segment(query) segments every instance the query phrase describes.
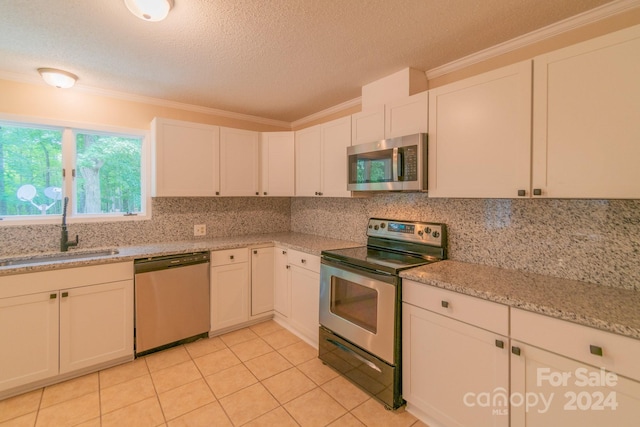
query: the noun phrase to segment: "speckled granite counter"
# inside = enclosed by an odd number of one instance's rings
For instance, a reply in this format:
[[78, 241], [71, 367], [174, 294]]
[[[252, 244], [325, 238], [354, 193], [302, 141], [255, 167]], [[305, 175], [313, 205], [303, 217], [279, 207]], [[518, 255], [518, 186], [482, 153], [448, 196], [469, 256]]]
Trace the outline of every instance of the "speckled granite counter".
[[[328, 238], [306, 234], [288, 232], [290, 233], [256, 234], [233, 237], [222, 237], [205, 240], [186, 241], [133, 246], [118, 247], [118, 253], [113, 255], [93, 256], [64, 260], [49, 261], [45, 260], [37, 263], [24, 265], [19, 264], [0, 267], [0, 276], [7, 275], [99, 264], [119, 262], [149, 257], [202, 251], [219, 250], [274, 243], [278, 245], [319, 256], [322, 250], [361, 246], [361, 244], [353, 242]], [[94, 251], [100, 248], [93, 248], [86, 251]], [[25, 254], [22, 258], [29, 258], [29, 254]], [[36, 256], [45, 254], [30, 254]], [[75, 252], [82, 252], [82, 250], [75, 250]]]
[[401, 277], [422, 283], [534, 312], [638, 339], [640, 339], [640, 292], [624, 289], [603, 286], [577, 281], [556, 278], [548, 276], [448, 260], [401, 272]]

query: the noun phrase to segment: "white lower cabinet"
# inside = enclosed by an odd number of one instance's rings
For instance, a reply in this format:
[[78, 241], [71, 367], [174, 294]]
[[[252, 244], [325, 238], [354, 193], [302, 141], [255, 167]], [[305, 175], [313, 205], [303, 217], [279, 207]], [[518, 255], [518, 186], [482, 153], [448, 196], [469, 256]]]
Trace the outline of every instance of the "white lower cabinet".
[[640, 341], [580, 325], [517, 309], [511, 309], [511, 391], [512, 395], [511, 416], [511, 427], [561, 426], [566, 427], [614, 426], [619, 427], [636, 426], [640, 417]]
[[247, 321], [249, 317], [249, 273], [248, 248], [241, 248], [211, 252], [211, 291], [210, 295], [211, 321], [211, 331], [217, 331], [232, 327]]
[[320, 257], [295, 250], [277, 247], [276, 251], [275, 292], [274, 303], [278, 318], [288, 327], [306, 341], [317, 348], [318, 344], [319, 308]]
[[274, 251], [274, 311], [285, 318], [289, 318], [291, 303], [290, 280], [289, 271], [290, 267], [288, 263], [288, 251], [286, 248], [276, 247]]
[[[489, 305], [478, 310], [466, 311], [468, 302], [464, 296], [451, 293], [427, 293], [431, 287], [407, 281], [403, 284], [403, 324], [403, 396], [406, 401], [408, 410], [421, 418], [431, 426], [461, 427], [466, 426], [508, 426], [509, 353], [508, 337], [474, 326], [456, 319], [471, 314], [479, 316], [480, 321], [485, 311], [494, 311], [503, 318], [504, 328], [508, 327], [508, 307], [478, 300], [470, 303], [481, 302]], [[486, 404], [487, 396], [497, 396], [508, 403], [504, 406], [495, 407]], [[440, 307], [442, 314], [425, 309], [431, 303]]]
[[251, 249], [252, 254], [251, 261], [251, 316], [258, 316], [272, 312], [274, 308], [274, 247], [264, 247], [262, 248], [255, 248]]
[[133, 358], [133, 265], [129, 262], [56, 270], [0, 277], [0, 341], [3, 347], [0, 356], [0, 399], [40, 386], [50, 384], [65, 378], [103, 368]]
[[66, 373], [131, 354], [132, 329], [133, 331], [132, 314], [133, 300], [130, 281], [115, 282], [60, 291], [60, 373]]
[[0, 299], [0, 340], [3, 348], [0, 352], [0, 399], [4, 390], [52, 377], [58, 374], [58, 353], [59, 343], [58, 320], [59, 316], [58, 291]]

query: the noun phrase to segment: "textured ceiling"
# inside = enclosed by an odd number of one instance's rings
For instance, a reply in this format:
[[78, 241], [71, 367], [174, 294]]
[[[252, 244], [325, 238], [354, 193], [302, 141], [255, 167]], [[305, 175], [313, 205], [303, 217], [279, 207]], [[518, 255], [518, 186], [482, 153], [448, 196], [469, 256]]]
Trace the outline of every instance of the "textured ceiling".
[[152, 97], [290, 122], [358, 97], [362, 86], [406, 67], [428, 70], [606, 3], [611, 0], [175, 0], [175, 6], [165, 21], [155, 23], [145, 22], [133, 16], [121, 0], [0, 0], [0, 71], [34, 76], [38, 67], [60, 68], [77, 74], [84, 86]]

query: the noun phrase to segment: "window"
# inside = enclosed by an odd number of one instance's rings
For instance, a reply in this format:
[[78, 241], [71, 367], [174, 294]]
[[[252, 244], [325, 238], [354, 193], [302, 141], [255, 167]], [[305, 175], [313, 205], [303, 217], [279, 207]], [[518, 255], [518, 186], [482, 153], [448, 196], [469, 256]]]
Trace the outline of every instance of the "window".
[[145, 166], [147, 158], [144, 132], [112, 132], [0, 121], [0, 218], [4, 224], [17, 220], [46, 222], [61, 215], [65, 196], [70, 198], [67, 214], [69, 219], [114, 218], [134, 215], [142, 217], [147, 213]]

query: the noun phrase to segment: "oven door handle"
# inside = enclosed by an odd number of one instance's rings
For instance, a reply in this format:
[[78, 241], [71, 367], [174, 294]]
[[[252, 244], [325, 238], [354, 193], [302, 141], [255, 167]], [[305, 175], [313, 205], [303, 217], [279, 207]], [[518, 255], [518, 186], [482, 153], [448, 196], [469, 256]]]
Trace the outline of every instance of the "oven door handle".
[[328, 338], [325, 338], [326, 341], [334, 345], [341, 350], [349, 354], [376, 371], [382, 374], [382, 370], [372, 362], [366, 359], [347, 347], [336, 341]]
[[398, 148], [394, 146], [392, 153], [392, 167], [393, 181], [398, 181], [402, 173], [399, 167], [398, 158], [399, 160], [399, 155]]

